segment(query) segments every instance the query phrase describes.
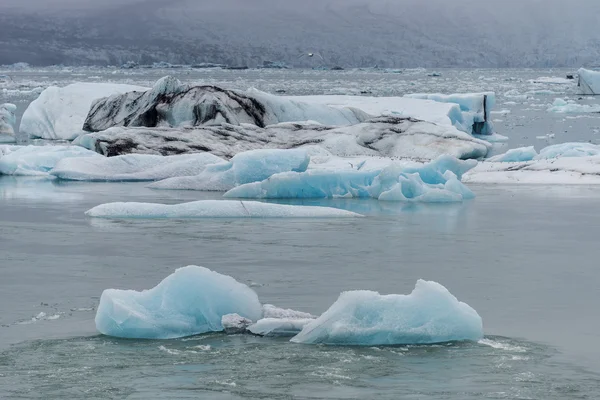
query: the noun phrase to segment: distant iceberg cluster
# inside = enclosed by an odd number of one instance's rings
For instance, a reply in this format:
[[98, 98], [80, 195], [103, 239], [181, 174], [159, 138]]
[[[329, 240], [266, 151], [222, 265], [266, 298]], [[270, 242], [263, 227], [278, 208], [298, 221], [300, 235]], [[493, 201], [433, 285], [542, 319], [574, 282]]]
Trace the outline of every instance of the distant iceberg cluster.
[[202, 267], [189, 266], [177, 270], [152, 289], [143, 291], [108, 289], [102, 293], [95, 320], [98, 331], [106, 335], [124, 338], [153, 339], [170, 339], [212, 332], [240, 333], [246, 332], [262, 336], [292, 336], [291, 341], [295, 343], [369, 346], [411, 344], [429, 344], [453, 341], [477, 341], [483, 337], [483, 326], [481, 317], [468, 305], [459, 301], [444, 287], [438, 283], [419, 280], [413, 292], [408, 295], [381, 295], [375, 292], [365, 291], [345, 292], [327, 311], [317, 318], [307, 313], [261, 304], [256, 294], [252, 289], [230, 277]]

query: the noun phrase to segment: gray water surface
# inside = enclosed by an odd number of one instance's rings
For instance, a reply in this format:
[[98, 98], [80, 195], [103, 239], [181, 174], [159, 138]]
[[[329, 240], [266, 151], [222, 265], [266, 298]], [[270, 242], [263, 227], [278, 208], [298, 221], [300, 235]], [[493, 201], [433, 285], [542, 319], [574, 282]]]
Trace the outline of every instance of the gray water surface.
[[[326, 398], [439, 399], [494, 398], [525, 399], [595, 399], [600, 391], [599, 301], [600, 215], [598, 211], [600, 187], [562, 187], [471, 186], [478, 198], [461, 204], [411, 206], [367, 200], [297, 201], [292, 203], [329, 205], [367, 214], [366, 219], [211, 219], [187, 220], [108, 220], [87, 218], [83, 212], [98, 204], [113, 201], [145, 201], [172, 203], [221, 196], [217, 193], [151, 191], [141, 183], [59, 183], [45, 179], [1, 177], [0, 186], [0, 398], [225, 399], [235, 398], [298, 399]], [[214, 334], [169, 341], [118, 340], [96, 334], [93, 320], [100, 293], [107, 288], [146, 289], [155, 285], [175, 269], [189, 264], [202, 265], [252, 286], [263, 302], [318, 314], [326, 310], [343, 290], [369, 289], [387, 293], [409, 293], [418, 278], [438, 281], [483, 317], [486, 339], [480, 343], [454, 343], [439, 345], [359, 348], [298, 345], [279, 339]]]

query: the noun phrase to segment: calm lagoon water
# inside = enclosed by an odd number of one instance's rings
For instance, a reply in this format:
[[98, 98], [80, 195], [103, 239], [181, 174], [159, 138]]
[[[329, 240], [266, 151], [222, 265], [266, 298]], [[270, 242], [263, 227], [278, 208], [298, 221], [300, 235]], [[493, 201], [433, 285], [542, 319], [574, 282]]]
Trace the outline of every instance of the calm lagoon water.
[[[100, 203], [112, 201], [148, 201], [168, 203], [219, 197], [216, 193], [151, 191], [142, 184], [82, 183], [57, 183], [46, 179], [2, 177], [0, 185], [0, 398], [229, 399], [396, 398], [419, 399], [507, 398], [512, 399], [594, 399], [600, 392], [600, 361], [598, 303], [600, 296], [599, 248], [596, 242], [600, 234], [599, 187], [562, 187], [471, 186], [478, 198], [456, 205], [410, 206], [372, 201], [306, 201], [293, 203], [329, 205], [365, 213], [368, 218], [297, 220], [291, 219], [101, 220], [87, 218], [83, 212]], [[281, 339], [215, 334], [165, 341], [118, 340], [96, 334], [93, 320], [98, 299], [104, 288], [151, 288], [176, 268], [191, 264], [202, 265], [251, 285], [263, 302], [319, 314], [334, 302], [341, 290], [370, 289], [386, 293], [409, 293], [418, 278], [438, 281], [478, 311], [484, 320], [485, 340], [479, 343], [364, 348], [297, 345]]]

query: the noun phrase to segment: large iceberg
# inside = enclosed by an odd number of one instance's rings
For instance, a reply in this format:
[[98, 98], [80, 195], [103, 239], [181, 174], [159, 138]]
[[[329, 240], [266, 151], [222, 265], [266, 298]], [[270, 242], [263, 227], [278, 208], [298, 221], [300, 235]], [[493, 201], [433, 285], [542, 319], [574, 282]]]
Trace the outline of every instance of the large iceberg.
[[47, 175], [55, 166], [61, 160], [76, 157], [79, 159], [83, 157], [104, 159], [104, 157], [90, 150], [77, 146], [36, 146], [31, 145], [15, 147], [0, 158], [0, 174], [11, 175]]
[[222, 159], [209, 153], [195, 153], [191, 154], [164, 156], [140, 154], [134, 154], [112, 157], [102, 157], [66, 158], [59, 161], [50, 173], [60, 179], [83, 181], [150, 181], [199, 174], [210, 164], [223, 163]]
[[367, 346], [413, 344], [428, 344], [455, 341], [477, 341], [483, 337], [482, 319], [475, 310], [465, 303], [459, 301], [443, 286], [435, 282], [419, 280], [410, 295], [383, 295], [370, 291], [354, 291], [342, 293], [337, 301], [320, 317], [304, 326], [303, 330], [290, 340], [296, 343], [342, 345], [362, 345]]
[[495, 93], [491, 92], [484, 92], [482, 93], [454, 94], [447, 95], [441, 94], [434, 94], [418, 93], [406, 95], [408, 98], [427, 100], [432, 100], [436, 102], [444, 103], [457, 104], [460, 108], [461, 114], [461, 119], [455, 118], [453, 124], [462, 130], [473, 134], [484, 135], [491, 135], [493, 132], [493, 126], [491, 120], [491, 112], [495, 104]]
[[108, 289], [102, 293], [95, 320], [97, 330], [106, 335], [125, 338], [160, 339], [175, 338], [223, 330], [222, 319], [224, 315], [233, 314], [255, 321], [262, 317], [262, 309], [257, 295], [253, 290], [229, 276], [219, 274], [206, 268], [195, 266], [189, 266], [177, 270], [152, 289], [143, 291]]
[[439, 125], [414, 119], [388, 116], [376, 118], [350, 126], [328, 126], [312, 123], [284, 123], [263, 128], [246, 124], [242, 126], [227, 124], [188, 128], [132, 128], [114, 127], [101, 132], [91, 133], [80, 136], [74, 143], [108, 156], [136, 153], [171, 155], [191, 152], [206, 151], [225, 158], [230, 158], [241, 152], [257, 149], [286, 149], [317, 145], [338, 156], [344, 157], [355, 156], [378, 156], [430, 160], [446, 154], [462, 159], [485, 157], [491, 146], [488, 142], [480, 140], [449, 125]]
[[251, 201], [202, 200], [191, 202], [171, 205], [150, 203], [124, 202], [108, 203], [97, 206], [87, 211], [86, 215], [91, 217], [108, 218], [127, 218], [150, 219], [173, 218], [286, 218], [322, 218], [357, 217], [361, 215], [349, 211], [327, 207], [286, 205], [266, 203]]
[[340, 109], [323, 105], [306, 103], [272, 96], [270, 102], [261, 101], [251, 94], [241, 91], [224, 89], [216, 86], [195, 86], [185, 85], [175, 78], [168, 76], [158, 80], [150, 90], [143, 92], [131, 92], [100, 99], [93, 104], [85, 121], [84, 130], [91, 132], [95, 132], [118, 126], [133, 127], [151, 127], [164, 126], [173, 127], [215, 125], [225, 123], [233, 125], [250, 124], [261, 127], [282, 122], [303, 121], [311, 120], [330, 125], [351, 125], [366, 120], [369, 116], [360, 110], [348, 108]]
[[14, 104], [8, 103], [0, 104], [0, 143], [6, 143], [15, 141], [15, 134], [14, 127], [16, 123], [16, 117], [15, 113], [17, 108]]
[[305, 150], [299, 149], [295, 150], [256, 150], [240, 153], [233, 157], [230, 162], [224, 162], [208, 166], [199, 174], [195, 176], [176, 177], [157, 182], [148, 187], [157, 189], [174, 189], [197, 190], [226, 191], [238, 185], [265, 180], [274, 174], [287, 171], [300, 172], [305, 172], [311, 159]]
[[588, 95], [596, 95], [600, 94], [600, 71], [594, 71], [583, 68], [578, 69], [578, 85], [582, 93]]
[[130, 85], [106, 83], [76, 83], [63, 87], [51, 86], [44, 90], [37, 99], [30, 104], [23, 115], [19, 128], [20, 132], [35, 138], [72, 140], [84, 132], [82, 128], [93, 101], [113, 94], [146, 89], [142, 87]]
[[224, 194], [225, 198], [362, 198], [369, 197], [387, 201], [424, 202], [455, 202], [473, 198], [474, 194], [459, 181], [463, 174], [477, 165], [475, 160], [462, 161], [450, 156], [442, 156], [434, 161], [417, 167], [412, 167], [400, 164], [392, 164], [381, 170], [362, 171], [358, 170], [312, 170], [302, 173], [291, 172], [276, 174], [263, 181], [238, 186]]

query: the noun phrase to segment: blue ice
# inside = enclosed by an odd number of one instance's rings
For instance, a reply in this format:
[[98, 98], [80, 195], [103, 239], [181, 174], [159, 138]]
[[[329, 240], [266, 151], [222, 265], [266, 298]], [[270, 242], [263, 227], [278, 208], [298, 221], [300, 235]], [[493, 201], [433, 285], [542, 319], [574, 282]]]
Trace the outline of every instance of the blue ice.
[[106, 335], [125, 338], [165, 339], [182, 337], [214, 331], [223, 331], [222, 316], [229, 314], [237, 314], [242, 317], [255, 321], [262, 318], [262, 308], [256, 293], [246, 285], [238, 282], [232, 277], [220, 274], [203, 267], [189, 266], [177, 270], [152, 289], [143, 291], [108, 289], [102, 293], [95, 320], [97, 330]]
[[538, 154], [533, 146], [525, 147], [511, 149], [504, 153], [491, 157], [486, 161], [495, 162], [524, 162], [533, 160]]
[[371, 291], [352, 291], [342, 293], [336, 302], [323, 314], [317, 319], [306, 324], [300, 333], [290, 340], [295, 343], [316, 344], [373, 346], [382, 345], [427, 344], [455, 341], [477, 341], [483, 337], [483, 322], [477, 312], [467, 304], [459, 301], [443, 286], [435, 282], [419, 280], [410, 295], [384, 295]]
[[472, 198], [475, 196], [460, 180], [463, 174], [475, 166], [477, 162], [473, 160], [462, 161], [450, 156], [442, 156], [436, 160], [418, 167], [410, 167], [394, 164], [381, 170], [369, 171], [333, 171], [321, 170], [298, 173], [291, 172], [276, 174], [265, 180], [236, 187], [224, 194], [225, 198], [374, 198], [386, 201], [427, 202], [454, 202]]
[[47, 175], [59, 161], [67, 158], [80, 157], [104, 157], [97, 153], [78, 146], [38, 146], [28, 145], [30, 146], [16, 147], [15, 145], [15, 150], [5, 155], [0, 158], [0, 174], [11, 175]]

